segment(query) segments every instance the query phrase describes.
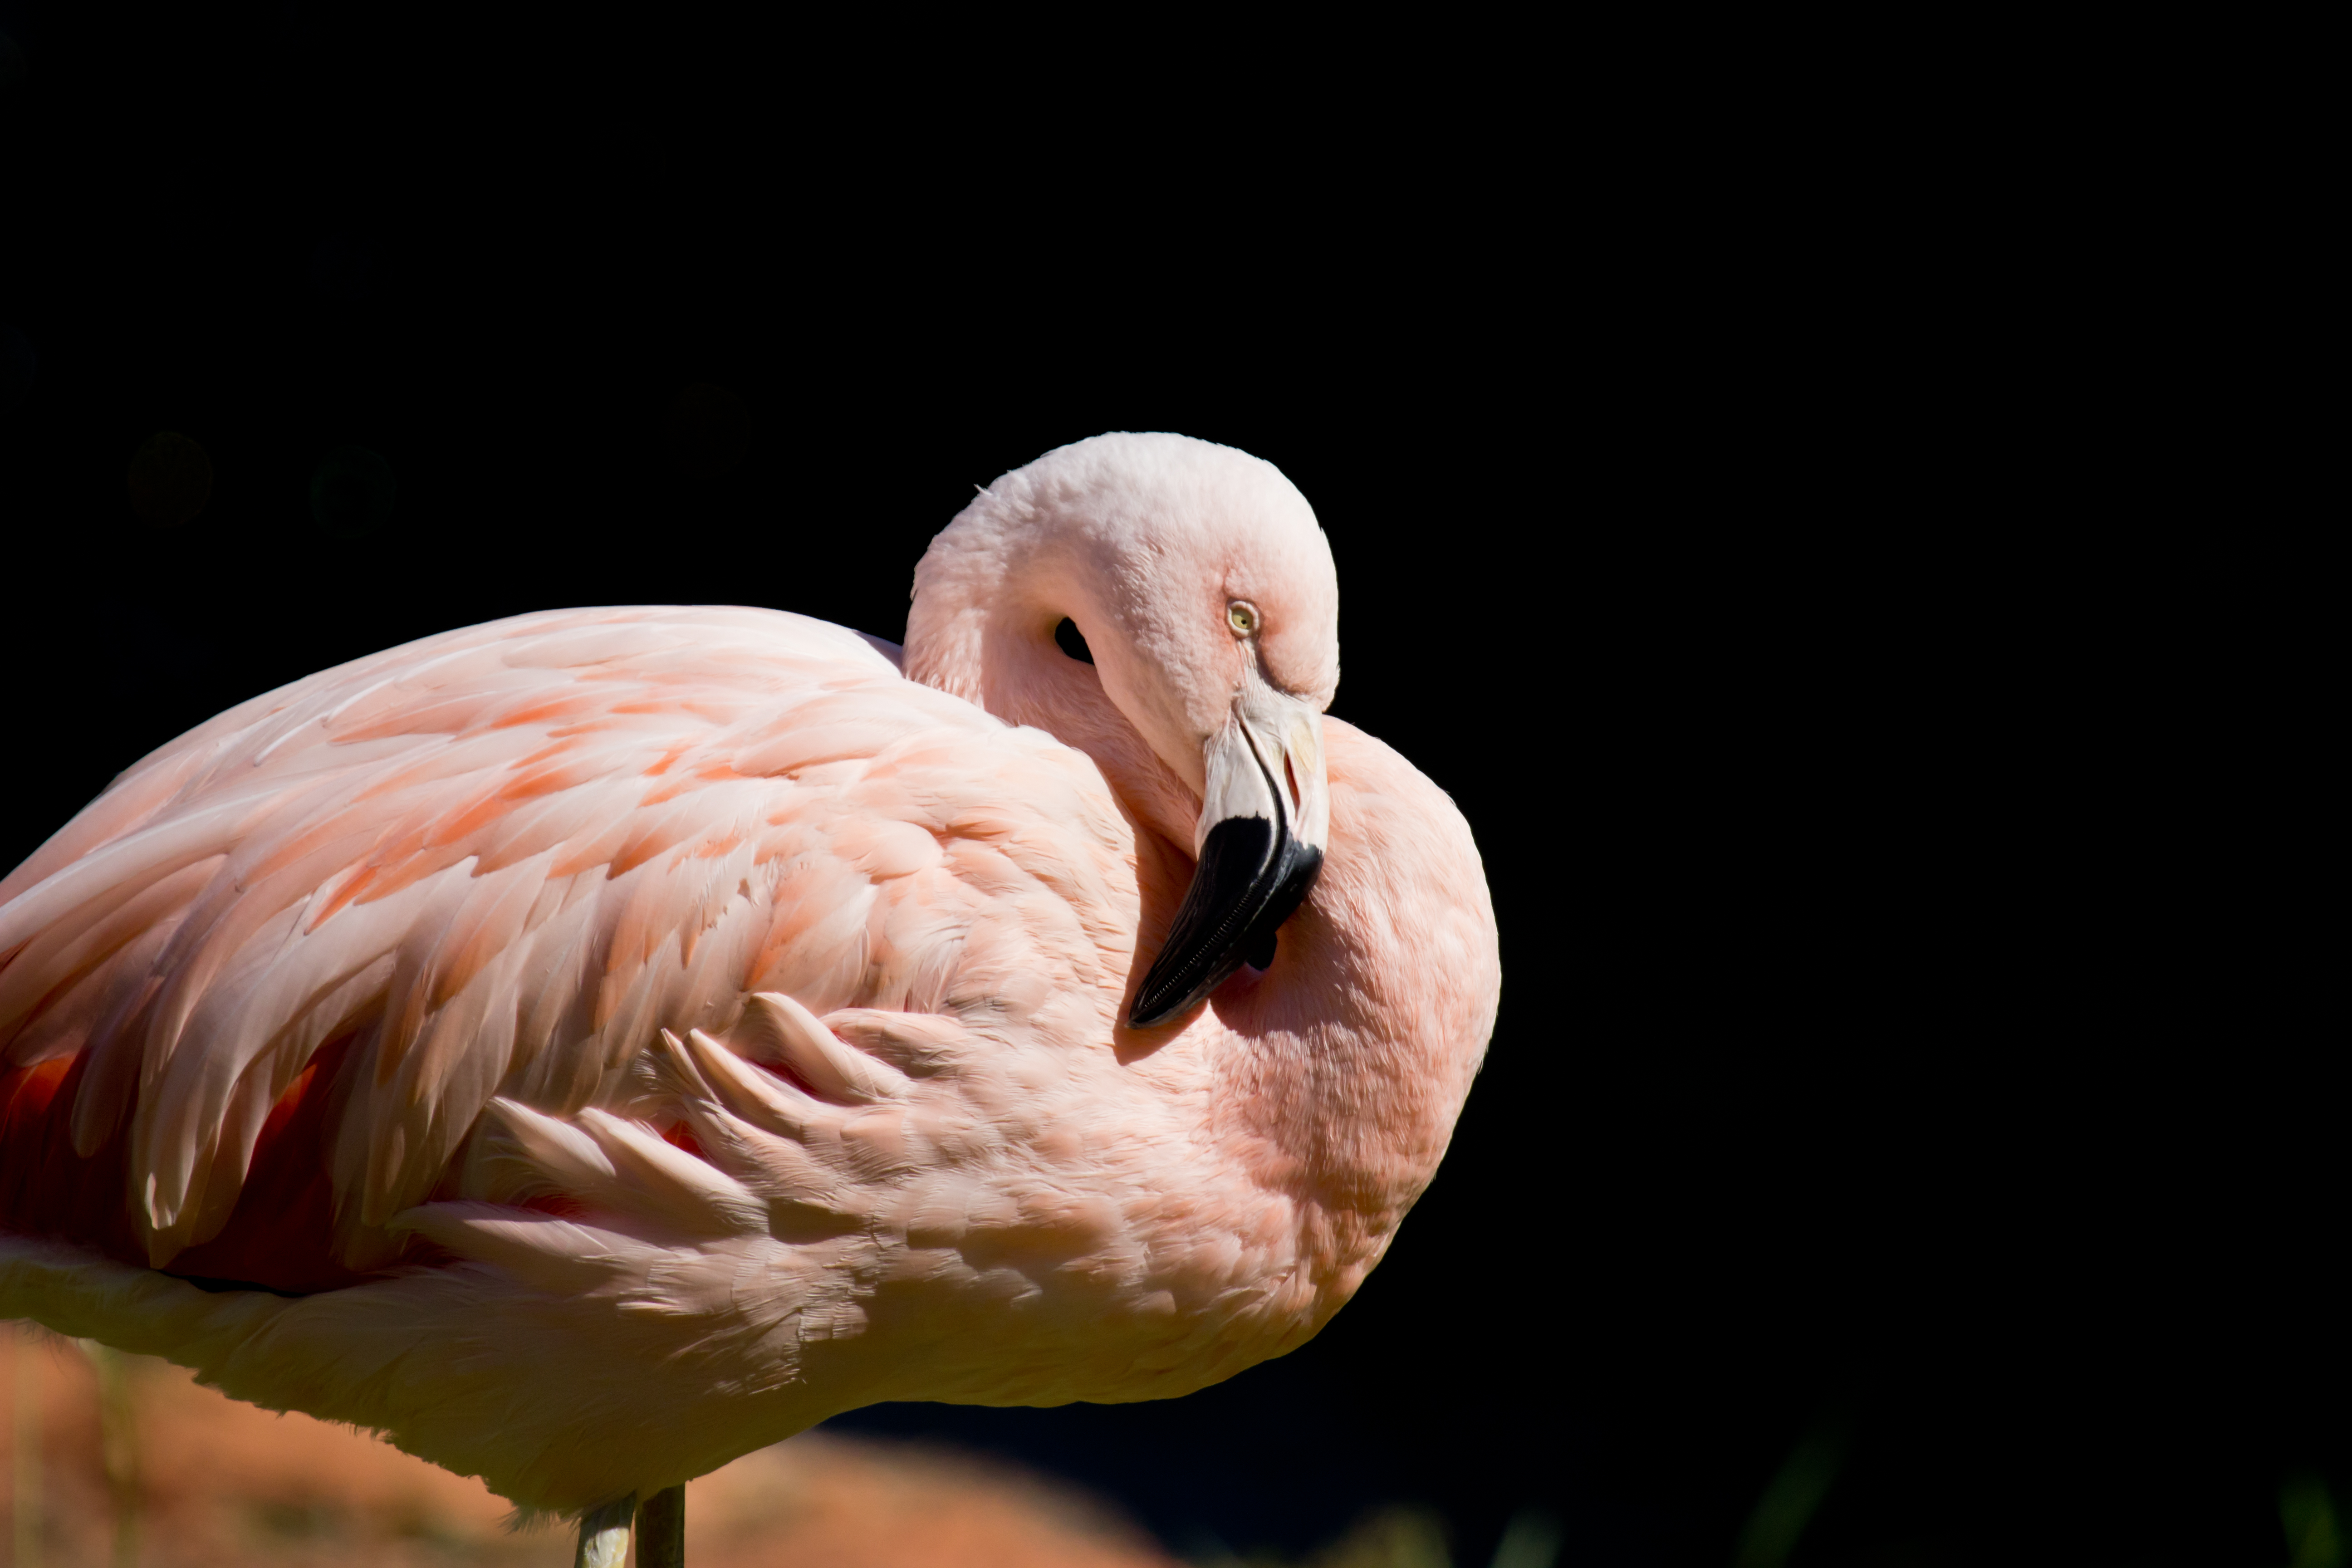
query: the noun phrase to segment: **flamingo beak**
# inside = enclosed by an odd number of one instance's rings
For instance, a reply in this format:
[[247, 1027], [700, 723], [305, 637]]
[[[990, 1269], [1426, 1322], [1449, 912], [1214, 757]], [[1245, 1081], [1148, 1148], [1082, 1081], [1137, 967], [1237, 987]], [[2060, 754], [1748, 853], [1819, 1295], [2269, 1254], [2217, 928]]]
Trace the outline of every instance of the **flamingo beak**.
[[1166, 938], [1130, 1007], [1129, 1026], [1144, 1029], [1173, 1018], [1205, 998], [1246, 962], [1261, 970], [1272, 963], [1278, 931], [1313, 886], [1322, 864], [1328, 826], [1328, 796], [1318, 710], [1252, 679], [1223, 728], [1205, 746], [1206, 786], [1196, 837], [1197, 869]]

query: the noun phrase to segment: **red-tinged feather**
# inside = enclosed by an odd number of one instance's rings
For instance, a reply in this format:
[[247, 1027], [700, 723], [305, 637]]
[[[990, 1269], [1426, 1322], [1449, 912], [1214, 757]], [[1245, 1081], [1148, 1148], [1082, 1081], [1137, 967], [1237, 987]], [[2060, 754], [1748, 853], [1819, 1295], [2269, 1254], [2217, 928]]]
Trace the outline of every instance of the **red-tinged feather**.
[[226, 1225], [213, 1239], [182, 1249], [170, 1264], [171, 1273], [193, 1279], [255, 1283], [282, 1293], [301, 1294], [343, 1288], [369, 1276], [341, 1266], [334, 1255], [333, 1189], [325, 1151], [333, 1082], [354, 1042], [354, 1036], [346, 1035], [323, 1046], [281, 1094], [264, 1122], [234, 1211]]
[[706, 1158], [702, 1146], [686, 1122], [678, 1121], [667, 1126], [663, 1132], [663, 1139], [673, 1146], [698, 1159]]

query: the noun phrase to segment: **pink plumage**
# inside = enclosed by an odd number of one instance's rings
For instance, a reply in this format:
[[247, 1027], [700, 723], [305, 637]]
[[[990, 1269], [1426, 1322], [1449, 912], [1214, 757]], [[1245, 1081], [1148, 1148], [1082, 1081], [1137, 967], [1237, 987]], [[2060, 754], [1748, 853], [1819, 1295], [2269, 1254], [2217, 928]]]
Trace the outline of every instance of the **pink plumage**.
[[228, 711], [137, 763], [0, 886], [0, 1310], [182, 1363], [238, 1398], [358, 1424], [532, 1508], [573, 1510], [673, 1485], [844, 1410], [887, 1398], [1039, 1405], [1181, 1394], [1304, 1342], [1356, 1289], [1435, 1169], [1491, 1031], [1500, 979], [1491, 905], [1471, 834], [1445, 795], [1381, 743], [1321, 714], [1338, 680], [1336, 576], [1307, 503], [1268, 464], [1181, 437], [1118, 435], [1067, 447], [999, 481], [935, 541], [919, 571], [906, 650], [803, 616], [746, 608], [601, 608], [539, 614], [438, 636], [320, 673]]

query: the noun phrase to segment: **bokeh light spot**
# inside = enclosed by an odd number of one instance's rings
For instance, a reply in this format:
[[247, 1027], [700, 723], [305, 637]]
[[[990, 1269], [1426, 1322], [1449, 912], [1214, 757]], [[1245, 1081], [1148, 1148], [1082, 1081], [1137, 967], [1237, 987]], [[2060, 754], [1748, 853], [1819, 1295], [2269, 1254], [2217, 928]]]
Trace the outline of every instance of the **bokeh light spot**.
[[348, 541], [364, 537], [389, 521], [394, 510], [395, 486], [391, 464], [381, 455], [363, 447], [346, 445], [328, 452], [315, 469], [310, 487], [311, 513], [320, 529], [332, 537]]
[[163, 431], [152, 436], [134, 454], [127, 477], [127, 489], [132, 509], [142, 520], [160, 527], [178, 527], [191, 521], [202, 511], [209, 498], [214, 478], [213, 462], [199, 443], [178, 432]]
[[674, 454], [688, 474], [699, 479], [715, 478], [740, 463], [751, 449], [751, 420], [749, 409], [731, 391], [710, 383], [695, 383], [682, 389], [674, 400], [668, 427], [669, 444]]

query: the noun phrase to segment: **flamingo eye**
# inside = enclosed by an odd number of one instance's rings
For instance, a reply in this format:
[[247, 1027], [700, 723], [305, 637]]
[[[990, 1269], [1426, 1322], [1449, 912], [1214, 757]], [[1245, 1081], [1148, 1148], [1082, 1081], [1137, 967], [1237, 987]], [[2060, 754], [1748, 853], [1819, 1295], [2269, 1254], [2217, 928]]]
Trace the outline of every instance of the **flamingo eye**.
[[1070, 618], [1065, 617], [1056, 627], [1054, 635], [1056, 644], [1070, 658], [1091, 665], [1095, 662], [1085, 639]]
[[1260, 622], [1259, 614], [1255, 607], [1245, 601], [1234, 601], [1228, 605], [1227, 616], [1229, 624], [1236, 635], [1244, 637], [1254, 634], [1258, 628]]

